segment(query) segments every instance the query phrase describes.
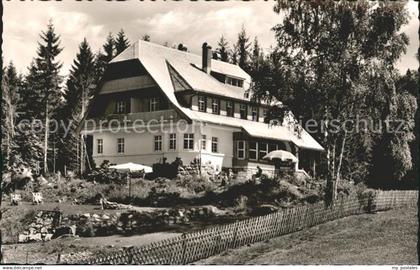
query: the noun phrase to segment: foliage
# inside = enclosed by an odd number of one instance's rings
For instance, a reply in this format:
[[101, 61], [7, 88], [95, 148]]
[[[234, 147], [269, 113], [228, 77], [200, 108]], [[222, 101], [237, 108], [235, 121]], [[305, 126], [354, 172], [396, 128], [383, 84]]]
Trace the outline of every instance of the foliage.
[[90, 47], [86, 39], [79, 45], [79, 52], [78, 52], [71, 68], [69, 77], [67, 81], [64, 96], [65, 103], [60, 116], [65, 124], [71, 128], [67, 134], [62, 134], [62, 142], [59, 153], [63, 157], [61, 160], [62, 164], [61, 169], [64, 164], [69, 170], [75, 171], [79, 171], [80, 159], [80, 151], [83, 145], [81, 144], [80, 137], [77, 131], [83, 117], [87, 110], [89, 100], [90, 100], [96, 88], [95, 75], [95, 59]]
[[[254, 73], [253, 91], [255, 100], [280, 100], [304, 122], [315, 120], [318, 124], [318, 129], [311, 133], [318, 141], [322, 141], [326, 150], [326, 175], [329, 180], [343, 178], [360, 182], [373, 175], [370, 171], [382, 168], [383, 162], [374, 163], [372, 159], [385, 151], [389, 156], [387, 164], [394, 163], [391, 175], [396, 179], [402, 178], [410, 167], [410, 152], [408, 147], [413, 137], [413, 127], [412, 123], [416, 104], [407, 96], [401, 96], [394, 89], [399, 77], [395, 68], [395, 63], [401, 54], [405, 52], [408, 41], [406, 34], [400, 31], [407, 22], [407, 12], [403, 3], [372, 3], [367, 1], [349, 2], [317, 2], [297, 1], [293, 2], [280, 0], [274, 8], [275, 12], [284, 14], [284, 20], [273, 28], [277, 41], [277, 46], [264, 60], [259, 72]], [[350, 133], [345, 130], [355, 130], [356, 126], [347, 120], [393, 120], [401, 118], [407, 122], [402, 135], [392, 134], [388, 137], [383, 130], [378, 135], [370, 129]], [[379, 149], [385, 145], [390, 145], [389, 149]], [[395, 149], [403, 149], [400, 153]]]
[[110, 164], [107, 160], [101, 164], [99, 168], [95, 169], [89, 174], [88, 173], [87, 179], [88, 181], [92, 181], [103, 184], [108, 184], [112, 183], [120, 185], [127, 184], [127, 173], [122, 173], [115, 170], [109, 168]]
[[122, 52], [127, 48], [131, 45], [130, 44], [125, 34], [123, 29], [121, 29], [118, 33], [116, 38], [115, 41], [115, 46], [116, 54], [114, 55], [118, 55]]
[[229, 62], [229, 48], [228, 41], [224, 38], [223, 34], [218, 41], [218, 46], [216, 50], [217, 58], [218, 59], [224, 62]]

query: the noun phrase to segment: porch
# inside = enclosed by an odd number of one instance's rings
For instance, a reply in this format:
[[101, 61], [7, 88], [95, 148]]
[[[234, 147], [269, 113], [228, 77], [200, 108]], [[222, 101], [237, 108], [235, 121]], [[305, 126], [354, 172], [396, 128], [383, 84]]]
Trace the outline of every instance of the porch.
[[[237, 170], [242, 170], [246, 171], [250, 174], [254, 174], [258, 171], [257, 167], [260, 167], [264, 174], [271, 176], [277, 175], [280, 171], [293, 173], [298, 172], [306, 175], [310, 177], [316, 177], [316, 165], [319, 158], [319, 153], [316, 151], [300, 148], [291, 142], [287, 141], [276, 140], [254, 137], [242, 132], [233, 132], [234, 152], [234, 156], [232, 162], [232, 167]], [[263, 159], [264, 156], [275, 150], [283, 150], [291, 153], [299, 160], [295, 163], [279, 162], [274, 160], [272, 161]]]

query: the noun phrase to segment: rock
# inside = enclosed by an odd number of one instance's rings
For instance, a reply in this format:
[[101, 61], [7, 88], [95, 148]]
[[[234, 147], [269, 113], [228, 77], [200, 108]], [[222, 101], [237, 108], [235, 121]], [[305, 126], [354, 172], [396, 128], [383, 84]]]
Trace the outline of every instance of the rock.
[[53, 239], [64, 236], [75, 236], [76, 234], [76, 226], [74, 225], [70, 226], [63, 226], [56, 229], [52, 237], [52, 239]]
[[82, 215], [83, 217], [90, 218], [91, 217], [90, 213], [86, 213]]
[[102, 214], [102, 219], [107, 220], [111, 219], [109, 218], [111, 217], [105, 214], [103, 216]]
[[30, 234], [28, 237], [30, 242], [31, 241], [42, 241], [42, 238], [41, 233], [38, 233], [34, 234]]
[[24, 234], [19, 234], [18, 237], [18, 241], [19, 243], [23, 243], [29, 241], [28, 235]]
[[50, 241], [52, 238], [53, 234], [47, 233], [45, 236], [44, 240], [46, 241]]

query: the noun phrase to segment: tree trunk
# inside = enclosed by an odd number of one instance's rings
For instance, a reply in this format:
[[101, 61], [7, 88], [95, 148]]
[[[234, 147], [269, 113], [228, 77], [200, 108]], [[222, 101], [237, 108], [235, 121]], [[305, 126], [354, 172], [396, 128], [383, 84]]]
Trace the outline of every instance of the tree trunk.
[[48, 100], [46, 101], [45, 112], [45, 125], [44, 144], [44, 173], [45, 175], [48, 171], [48, 164], [47, 160], [48, 156], [48, 140], [49, 124], [48, 105]]
[[337, 168], [336, 181], [338, 182], [340, 179], [340, 172], [342, 164], [342, 161], [344, 153], [346, 140], [347, 132], [345, 131], [344, 137], [342, 143], [340, 153], [339, 160]]

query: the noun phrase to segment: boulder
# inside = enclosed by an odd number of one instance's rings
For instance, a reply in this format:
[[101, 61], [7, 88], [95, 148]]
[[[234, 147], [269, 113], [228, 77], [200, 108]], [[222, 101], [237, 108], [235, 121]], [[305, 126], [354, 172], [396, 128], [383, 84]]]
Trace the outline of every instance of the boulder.
[[74, 225], [70, 226], [63, 226], [56, 229], [52, 237], [52, 239], [59, 238], [57, 237], [75, 236], [76, 234], [76, 226]]
[[24, 243], [29, 241], [28, 235], [26, 234], [19, 234], [18, 237], [18, 242], [20, 243]]

